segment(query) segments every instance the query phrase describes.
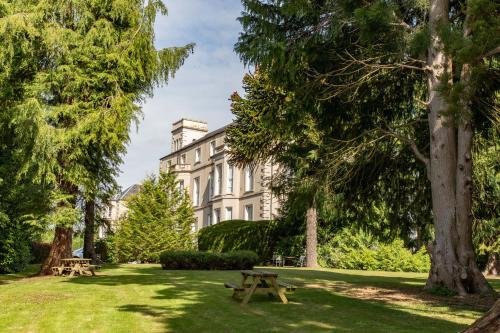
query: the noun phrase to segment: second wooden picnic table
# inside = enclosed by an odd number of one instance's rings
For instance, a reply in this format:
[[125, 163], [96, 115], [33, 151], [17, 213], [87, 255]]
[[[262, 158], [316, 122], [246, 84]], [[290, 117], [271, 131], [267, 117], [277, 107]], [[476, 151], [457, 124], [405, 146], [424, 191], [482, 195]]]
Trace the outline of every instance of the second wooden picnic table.
[[[241, 286], [246, 292], [246, 294], [241, 304], [247, 304], [254, 293], [257, 289], [260, 291], [266, 292], [272, 294], [276, 294], [281, 300], [285, 304], [289, 303], [284, 293], [283, 288], [280, 287], [277, 280], [278, 274], [270, 272], [265, 271], [243, 270], [241, 272], [243, 278]], [[252, 279], [251, 283], [246, 281]]]

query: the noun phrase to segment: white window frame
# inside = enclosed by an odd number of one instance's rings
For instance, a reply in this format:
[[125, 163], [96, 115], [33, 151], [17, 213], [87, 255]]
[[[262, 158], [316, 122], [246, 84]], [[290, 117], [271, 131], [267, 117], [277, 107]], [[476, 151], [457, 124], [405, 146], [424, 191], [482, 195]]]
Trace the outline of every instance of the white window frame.
[[207, 184], [208, 186], [208, 200], [211, 200], [214, 194], [214, 179], [213, 181], [214, 175], [214, 171], [211, 171], [208, 176]]
[[180, 158], [180, 162], [182, 162], [179, 164], [186, 164], [186, 154], [182, 154]]
[[216, 224], [221, 222], [221, 209], [219, 208], [217, 208], [213, 210], [213, 224]]
[[208, 226], [212, 225], [212, 214], [211, 210], [209, 210], [207, 216], [207, 224]]
[[212, 156], [215, 154], [216, 142], [217, 141], [211, 141], [209, 144], [209, 155]]
[[193, 195], [193, 202], [194, 206], [199, 206], [200, 204], [200, 177], [196, 177], [195, 179], [194, 177]]
[[201, 148], [197, 148], [195, 151], [195, 163], [197, 163], [201, 161]]
[[214, 187], [214, 195], [218, 195], [222, 194], [222, 164], [217, 164], [215, 167]]
[[233, 211], [232, 207], [226, 207], [225, 210], [225, 220], [232, 220], [233, 218]]
[[184, 181], [182, 178], [180, 181], [179, 179], [179, 191], [182, 192], [184, 191], [184, 184], [185, 186]]
[[253, 221], [253, 205], [249, 204], [251, 205], [245, 205], [244, 208], [244, 216], [246, 221]]
[[226, 189], [227, 193], [233, 193], [234, 187], [233, 189], [234, 179], [234, 166], [232, 165], [228, 165], [227, 177], [226, 182]]
[[253, 170], [249, 167], [251, 166], [247, 166], [245, 169], [245, 192], [250, 192], [254, 190], [254, 181]]

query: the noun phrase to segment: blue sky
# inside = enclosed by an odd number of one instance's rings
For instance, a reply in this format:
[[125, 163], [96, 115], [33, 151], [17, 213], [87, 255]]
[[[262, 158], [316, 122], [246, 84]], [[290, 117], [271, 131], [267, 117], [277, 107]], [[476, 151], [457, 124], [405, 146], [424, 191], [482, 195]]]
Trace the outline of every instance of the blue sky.
[[155, 27], [157, 48], [184, 45], [191, 42], [196, 43], [195, 50], [168, 85], [156, 90], [153, 98], [147, 101], [143, 107], [144, 116], [137, 129], [133, 128], [131, 134], [131, 142], [121, 168], [122, 172], [117, 182], [124, 188], [140, 181], [148, 174], [158, 172], [159, 158], [170, 152], [170, 136], [171, 124], [181, 118], [189, 118], [207, 121], [210, 131], [230, 123], [232, 118], [228, 99], [233, 91], [241, 91], [241, 81], [244, 73], [248, 71], [239, 60], [233, 49], [241, 28], [236, 19], [242, 11], [241, 1], [237, 0], [165, 0], [169, 14], [158, 18]]

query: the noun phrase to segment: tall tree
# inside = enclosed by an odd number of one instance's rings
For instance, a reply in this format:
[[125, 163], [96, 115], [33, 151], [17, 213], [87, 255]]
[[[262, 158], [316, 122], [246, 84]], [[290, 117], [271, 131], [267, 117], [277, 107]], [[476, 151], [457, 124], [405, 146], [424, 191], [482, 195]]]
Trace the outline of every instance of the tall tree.
[[16, 106], [16, 122], [30, 124], [35, 134], [33, 152], [30, 163], [39, 165], [39, 180], [52, 183], [57, 189], [54, 202], [54, 219], [57, 224], [53, 243], [48, 259], [42, 266], [42, 274], [49, 274], [51, 266], [57, 265], [61, 258], [71, 255], [72, 226], [79, 214], [75, 209], [76, 197], [95, 175], [88, 166], [89, 149], [95, 147], [104, 153], [99, 157], [109, 163], [99, 172], [112, 172], [116, 169], [129, 138], [128, 133], [131, 124], [140, 114], [140, 102], [151, 95], [155, 86], [166, 82], [181, 65], [193, 48], [191, 44], [178, 48], [154, 49], [154, 23], [157, 13], [166, 14], [166, 8], [161, 1], [144, 1], [102, 0], [98, 1], [70, 0], [40, 1], [2, 1], [0, 8], [3, 14], [2, 24], [16, 31], [6, 35], [4, 56], [9, 62], [13, 55], [11, 50], [18, 46], [25, 50], [26, 74], [32, 79], [24, 85], [25, 97]]
[[[341, 118], [340, 109], [344, 104], [346, 112], [355, 112], [364, 129], [361, 138], [347, 142], [344, 149], [334, 149], [338, 154], [331, 166], [335, 175], [339, 175], [337, 167], [343, 169], [344, 174], [353, 175], [346, 163], [359, 157], [360, 147], [377, 147], [372, 143], [395, 139], [412, 150], [416, 158], [425, 164], [430, 182], [435, 235], [435, 240], [430, 248], [432, 265], [427, 284], [427, 288], [444, 287], [459, 293], [489, 293], [493, 291], [477, 267], [472, 244], [472, 156], [473, 122], [496, 110], [495, 91], [498, 87], [498, 62], [489, 60], [499, 52], [499, 27], [498, 3], [486, 0], [477, 0], [450, 3], [446, 0], [431, 1], [430, 6], [420, 2], [372, 1], [359, 3], [350, 1], [268, 1], [246, 0], [244, 4], [246, 10], [241, 19], [244, 31], [236, 47], [243, 59], [269, 72], [274, 83], [284, 86], [298, 95], [311, 94], [318, 99], [338, 106], [318, 115], [324, 124]], [[429, 157], [420, 150], [415, 124], [419, 123], [427, 110]], [[380, 97], [371, 105], [363, 103], [374, 96]]]

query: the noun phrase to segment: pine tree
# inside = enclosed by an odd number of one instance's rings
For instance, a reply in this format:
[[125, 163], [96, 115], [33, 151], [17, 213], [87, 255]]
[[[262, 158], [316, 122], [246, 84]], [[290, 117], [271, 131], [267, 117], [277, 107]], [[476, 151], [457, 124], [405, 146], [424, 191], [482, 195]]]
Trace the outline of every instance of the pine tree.
[[194, 235], [191, 228], [195, 222], [194, 212], [191, 200], [187, 192], [179, 189], [175, 174], [162, 172], [158, 177], [152, 176], [146, 179], [142, 184], [141, 190], [127, 202], [128, 211], [125, 217], [119, 221], [115, 239], [117, 254], [120, 261], [125, 262], [133, 260], [139, 260], [143, 262], [158, 262], [160, 253], [166, 250], [181, 250], [192, 249], [194, 245]]
[[[61, 258], [71, 256], [72, 226], [80, 216], [75, 207], [77, 195], [81, 192], [92, 198], [102, 180], [116, 173], [128, 141], [131, 124], [138, 119], [141, 110], [140, 103], [151, 95], [155, 86], [165, 83], [181, 65], [192, 49], [193, 45], [156, 50], [154, 46], [154, 23], [157, 13], [166, 14], [166, 8], [161, 1], [100, 0], [96, 1], [73, 0], [39, 1], [0, 1], [0, 28], [3, 46], [0, 55], [3, 73], [8, 74], [20, 55], [24, 56], [21, 66], [23, 70], [20, 76], [10, 79], [23, 81], [23, 86], [12, 86], [22, 91], [22, 98], [9, 108], [15, 113], [15, 122], [18, 126], [17, 130], [33, 136], [33, 147], [31, 157], [20, 174], [32, 165], [37, 165], [38, 181], [51, 184], [56, 188], [53, 197], [53, 222], [57, 224], [54, 239], [49, 257], [42, 267], [42, 273], [49, 274], [51, 266], [56, 266]], [[93, 157], [99, 160], [98, 176], [93, 165]], [[97, 157], [92, 151], [100, 152]]]

